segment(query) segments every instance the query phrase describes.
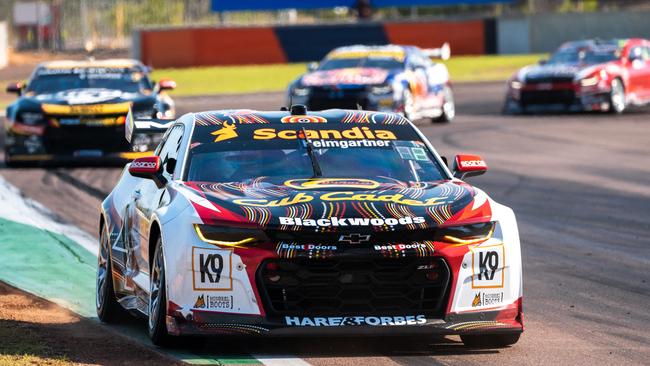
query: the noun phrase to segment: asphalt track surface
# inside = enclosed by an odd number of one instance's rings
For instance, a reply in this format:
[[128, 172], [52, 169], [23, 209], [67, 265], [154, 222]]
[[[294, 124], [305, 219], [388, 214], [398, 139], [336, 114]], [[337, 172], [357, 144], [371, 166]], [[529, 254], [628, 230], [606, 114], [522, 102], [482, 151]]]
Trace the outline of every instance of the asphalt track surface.
[[[589, 114], [529, 116], [500, 116], [503, 87], [501, 83], [459, 84], [455, 87], [458, 115], [451, 125], [435, 125], [422, 120], [417, 123], [440, 153], [450, 158], [458, 152], [482, 154], [490, 168], [486, 175], [469, 179], [471, 183], [483, 189], [496, 200], [513, 208], [517, 216], [523, 248], [525, 331], [519, 343], [506, 350], [471, 350], [464, 348], [457, 337], [419, 339], [387, 337], [381, 339], [349, 338], [211, 340], [206, 347], [219, 355], [266, 354], [295, 355], [314, 365], [415, 365], [448, 364], [453, 365], [524, 364], [650, 364], [650, 208], [650, 109], [635, 109], [621, 116]], [[121, 170], [114, 168], [58, 168], [54, 169], [0, 169], [0, 174], [24, 193], [57, 213], [61, 219], [96, 234], [99, 202], [113, 186]], [[282, 92], [231, 96], [176, 98], [180, 112], [228, 108], [277, 109], [284, 102]]]

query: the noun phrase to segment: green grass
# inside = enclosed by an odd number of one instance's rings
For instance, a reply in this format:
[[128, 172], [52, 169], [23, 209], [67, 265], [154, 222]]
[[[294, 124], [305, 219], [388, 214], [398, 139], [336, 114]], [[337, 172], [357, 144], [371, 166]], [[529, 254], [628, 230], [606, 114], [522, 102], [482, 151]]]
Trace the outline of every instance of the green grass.
[[513, 55], [465, 56], [453, 57], [449, 60], [445, 62], [449, 70], [453, 82], [490, 81], [503, 81], [507, 79], [521, 67], [535, 63], [545, 56], [544, 54], [531, 54], [529, 55]]
[[[262, 92], [283, 91], [291, 81], [306, 71], [306, 64], [302, 63], [288, 64], [202, 67], [181, 69], [160, 69], [153, 72], [153, 79], [169, 78], [175, 80], [179, 88], [172, 93], [176, 96], [187, 96]], [[453, 82], [488, 81], [498, 81], [505, 80], [520, 67], [537, 62], [544, 55], [538, 54], [531, 55], [481, 56], [465, 56], [453, 57], [445, 63], [449, 69]]]
[[154, 70], [152, 77], [155, 81], [164, 78], [169, 78], [175, 80], [179, 86], [172, 95], [182, 96], [262, 92], [280, 91], [285, 89], [290, 82], [306, 70], [306, 64], [298, 63], [294, 64], [255, 65], [243, 66], [226, 66], [204, 67], [181, 69], [166, 69]]

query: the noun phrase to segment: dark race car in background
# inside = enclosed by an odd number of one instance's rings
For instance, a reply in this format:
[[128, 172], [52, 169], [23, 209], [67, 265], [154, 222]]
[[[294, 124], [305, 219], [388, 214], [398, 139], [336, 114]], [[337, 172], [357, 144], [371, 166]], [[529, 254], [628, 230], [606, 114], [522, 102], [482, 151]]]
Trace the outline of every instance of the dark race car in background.
[[162, 80], [156, 84], [148, 77], [149, 68], [134, 60], [117, 59], [98, 61], [57, 61], [40, 64], [26, 83], [11, 83], [6, 91], [18, 94], [19, 98], [7, 107], [5, 129], [5, 161], [8, 166], [49, 162], [69, 162], [124, 161], [148, 152], [158, 144], [157, 136], [143, 135], [135, 136], [131, 145], [124, 140], [125, 117], [130, 107], [137, 117], [175, 118], [174, 101], [163, 91], [175, 88], [175, 83], [170, 80]]
[[351, 46], [334, 49], [322, 61], [319, 65], [311, 64], [309, 72], [301, 76], [288, 87], [288, 104], [304, 104], [311, 110], [321, 110], [333, 108], [341, 108], [371, 110], [400, 113], [411, 120], [426, 118], [441, 122], [450, 122], [455, 117], [455, 105], [447, 68], [444, 64], [432, 61], [431, 57], [445, 59], [449, 58], [449, 47], [446, 43], [442, 48], [423, 50], [416, 47], [391, 45], [383, 46]]
[[564, 43], [547, 61], [542, 61], [537, 65], [524, 67], [511, 77], [507, 84], [507, 93], [504, 109], [506, 113], [538, 112], [545, 111], [602, 111], [616, 113], [622, 113], [628, 105], [644, 105], [650, 103], [650, 41], [643, 39], [615, 39], [606, 41], [600, 40], [585, 40]]

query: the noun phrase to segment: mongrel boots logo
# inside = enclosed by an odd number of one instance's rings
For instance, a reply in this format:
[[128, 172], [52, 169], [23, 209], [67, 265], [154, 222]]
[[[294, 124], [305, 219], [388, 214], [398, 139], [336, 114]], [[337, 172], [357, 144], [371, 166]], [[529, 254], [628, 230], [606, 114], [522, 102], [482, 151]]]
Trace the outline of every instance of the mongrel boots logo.
[[391, 226], [404, 225], [421, 224], [425, 223], [425, 217], [412, 217], [390, 218], [339, 218], [335, 217], [316, 219], [306, 219], [286, 217], [279, 217], [280, 224], [290, 226], [326, 227], [359, 226]]

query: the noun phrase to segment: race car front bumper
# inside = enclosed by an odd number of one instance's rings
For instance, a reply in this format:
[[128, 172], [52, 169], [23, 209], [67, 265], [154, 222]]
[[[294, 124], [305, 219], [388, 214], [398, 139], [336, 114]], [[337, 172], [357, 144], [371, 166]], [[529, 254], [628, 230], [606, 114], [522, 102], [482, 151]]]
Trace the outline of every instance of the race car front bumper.
[[[523, 322], [522, 299], [499, 310], [449, 314], [443, 318], [427, 318], [421, 315], [389, 316], [349, 316], [327, 317], [287, 317], [283, 319], [271, 319], [260, 316], [247, 316], [222, 313], [194, 311], [191, 315], [185, 316], [173, 311], [167, 317], [167, 328], [171, 335], [241, 335], [264, 336], [353, 336], [362, 335], [373, 336], [398, 335], [402, 336], [415, 335], [442, 335], [520, 333], [524, 330]], [[174, 309], [175, 305], [170, 303], [170, 309]]]
[[582, 89], [579, 85], [571, 84], [566, 85], [551, 85], [542, 87], [535, 85], [526, 86], [520, 89], [509, 89], [507, 94], [504, 108], [504, 112], [512, 114], [525, 113], [570, 112], [609, 111], [611, 107], [610, 102], [610, 94], [609, 90], [596, 89]]
[[98, 143], [92, 144], [92, 138], [90, 143], [77, 143], [77, 141], [53, 140], [46, 134], [39, 135], [35, 134], [25, 135], [9, 130], [5, 136], [5, 162], [11, 165], [35, 166], [58, 165], [70, 165], [74, 164], [85, 165], [122, 165], [138, 157], [151, 155], [152, 151], [160, 140], [159, 136], [142, 135], [134, 137], [134, 144], [128, 144], [121, 135], [112, 136], [108, 133], [105, 140], [119, 140], [115, 142]]

